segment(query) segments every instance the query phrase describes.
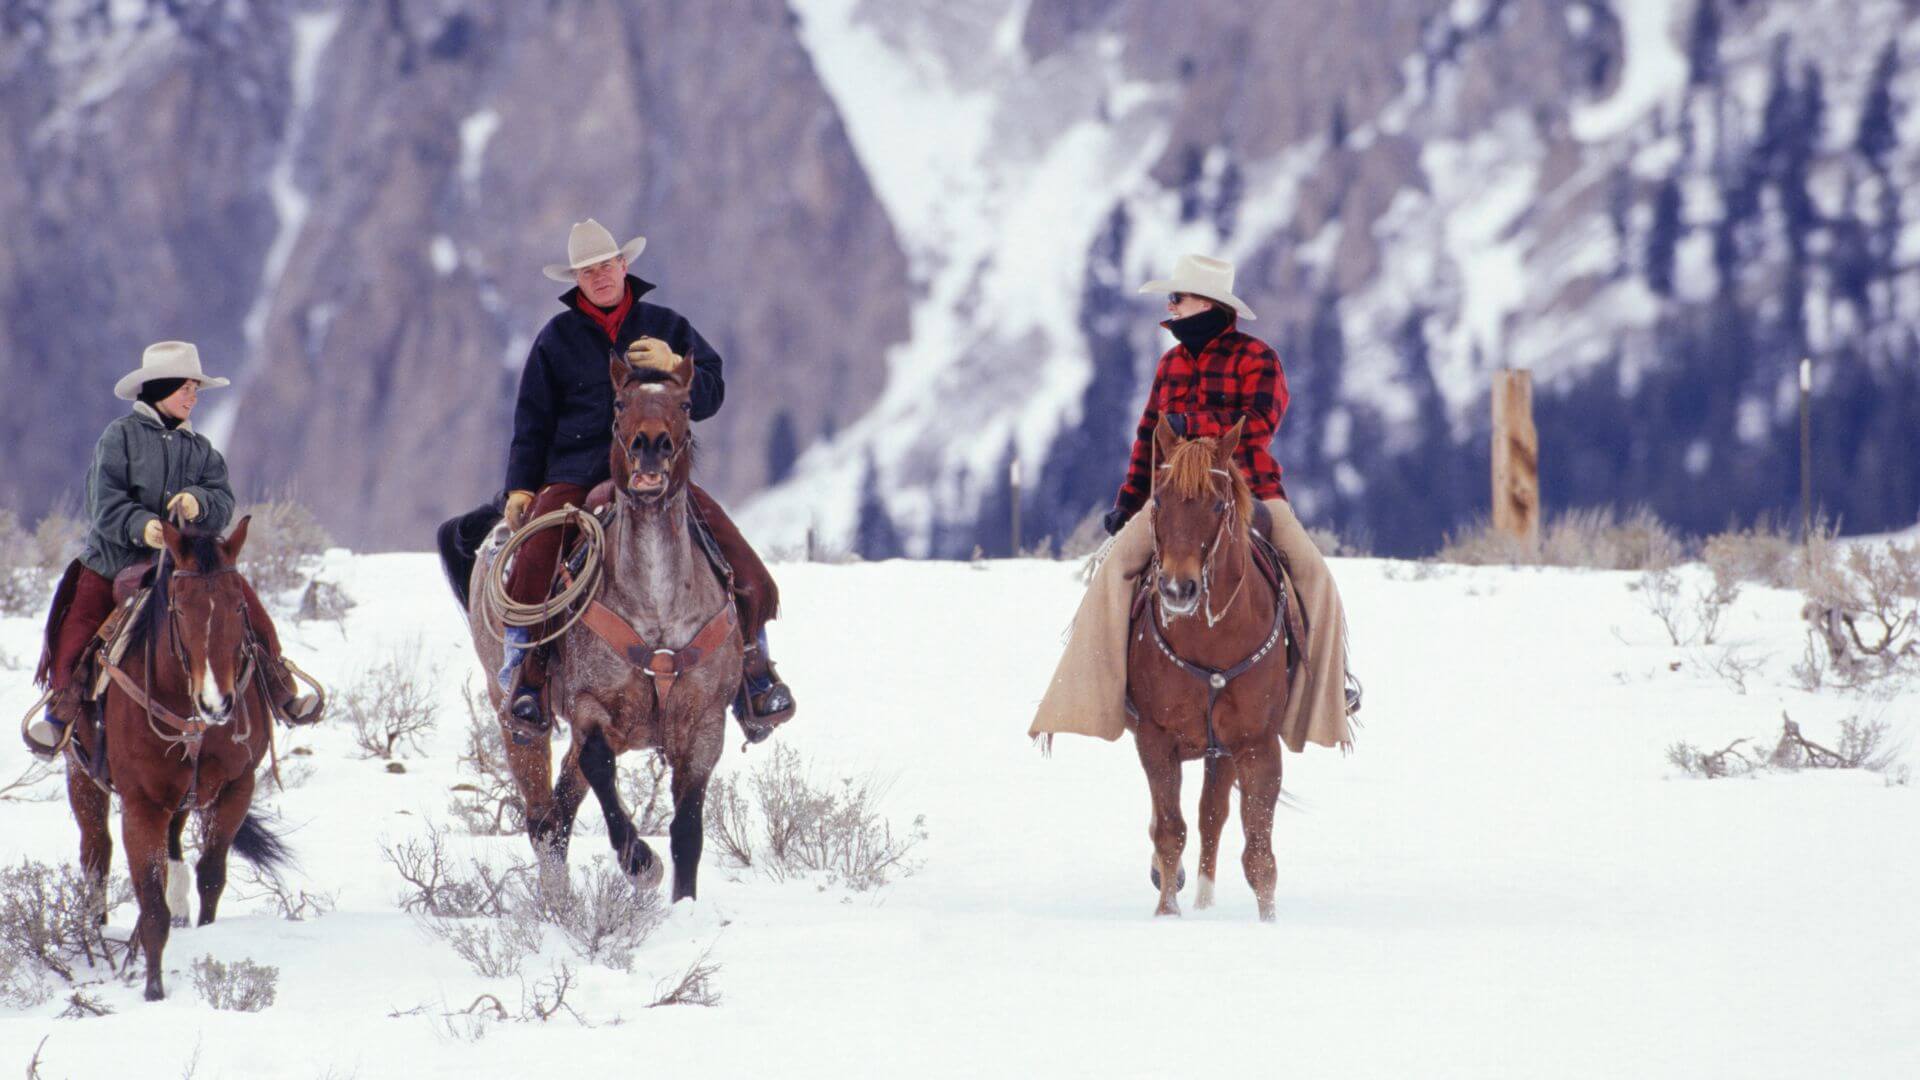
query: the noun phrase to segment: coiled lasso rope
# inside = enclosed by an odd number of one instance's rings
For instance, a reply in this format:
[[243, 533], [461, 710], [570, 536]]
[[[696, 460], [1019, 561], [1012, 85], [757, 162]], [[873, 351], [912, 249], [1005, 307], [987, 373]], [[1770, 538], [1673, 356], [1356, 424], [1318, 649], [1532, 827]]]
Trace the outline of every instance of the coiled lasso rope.
[[[480, 591], [478, 611], [490, 635], [503, 643], [506, 627], [533, 627], [547, 622], [563, 611], [567, 614], [559, 626], [544, 636], [528, 643], [529, 647], [554, 641], [564, 635], [581, 619], [598, 590], [604, 568], [605, 534], [599, 518], [576, 507], [564, 506], [532, 520], [513, 533], [490, 564]], [[559, 593], [537, 603], [518, 603], [507, 594], [506, 572], [511, 558], [531, 537], [545, 530], [565, 528], [570, 525], [580, 528], [585, 555], [580, 570]], [[568, 552], [562, 551], [560, 565], [564, 565]]]

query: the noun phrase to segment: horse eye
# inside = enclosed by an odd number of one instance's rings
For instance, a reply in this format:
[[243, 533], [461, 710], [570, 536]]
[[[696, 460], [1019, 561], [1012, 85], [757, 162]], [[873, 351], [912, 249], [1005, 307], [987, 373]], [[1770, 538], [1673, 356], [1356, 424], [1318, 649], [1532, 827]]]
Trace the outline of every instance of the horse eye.
[[691, 406], [689, 401], [682, 401], [679, 406], [682, 412], [690, 413]]
[[1224, 500], [1215, 502], [1214, 513], [1222, 513], [1226, 508], [1226, 504]]

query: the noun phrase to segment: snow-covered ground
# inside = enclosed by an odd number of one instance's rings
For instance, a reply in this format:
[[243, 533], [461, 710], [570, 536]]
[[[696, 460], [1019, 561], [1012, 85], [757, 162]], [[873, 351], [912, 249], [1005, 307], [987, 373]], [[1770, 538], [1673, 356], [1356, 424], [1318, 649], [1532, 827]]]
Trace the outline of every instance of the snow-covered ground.
[[[399, 883], [377, 848], [445, 818], [462, 728], [459, 684], [477, 674], [435, 564], [423, 555], [333, 556], [325, 572], [360, 602], [345, 624], [288, 625], [291, 650], [333, 682], [417, 640], [422, 669], [437, 672], [449, 715], [403, 775], [354, 757], [337, 726], [282, 740], [313, 748], [311, 779], [275, 798], [309, 888], [338, 892], [338, 911], [313, 921], [283, 922], [230, 895], [220, 923], [172, 935], [169, 1001], [145, 1005], [134, 987], [106, 986], [111, 1017], [59, 1021], [60, 1002], [0, 1015], [0, 1068], [22, 1069], [44, 1036], [43, 1076], [175, 1076], [198, 1053], [198, 1077], [659, 1075], [678, 1076], [1808, 1076], [1920, 1076], [1919, 790], [1870, 773], [1806, 773], [1709, 782], [1671, 776], [1664, 749], [1679, 738], [1705, 746], [1777, 732], [1782, 708], [1824, 742], [1844, 715], [1866, 712], [1915, 732], [1914, 695], [1875, 703], [1798, 691], [1788, 670], [1803, 641], [1793, 594], [1749, 589], [1724, 637], [1769, 662], [1742, 694], [1707, 670], [1719, 648], [1673, 648], [1623, 573], [1447, 569], [1371, 560], [1338, 561], [1368, 695], [1358, 753], [1289, 756], [1286, 783], [1299, 805], [1281, 817], [1279, 922], [1261, 925], [1238, 867], [1238, 826], [1226, 832], [1219, 908], [1175, 921], [1151, 917], [1145, 785], [1130, 746], [1067, 739], [1045, 760], [1022, 737], [1079, 592], [1072, 565], [1043, 562], [778, 566], [787, 605], [774, 642], [803, 711], [780, 736], [824, 776], [879, 773], [894, 820], [928, 819], [921, 873], [871, 894], [727, 873], [708, 857], [698, 903], [679, 905], [627, 975], [583, 966], [577, 1006], [598, 1025], [501, 1023], [472, 1042], [407, 1009], [460, 1009], [487, 988], [517, 1000], [516, 984], [485, 981], [394, 906]], [[194, 994], [187, 968], [202, 954], [279, 966], [279, 1001], [257, 1015], [213, 1011]], [[72, 860], [76, 848], [64, 803], [0, 803], [9, 859]], [[719, 1007], [644, 1009], [658, 983], [708, 948], [721, 967]], [[28, 703], [33, 621], [0, 621], [0, 649], [11, 662], [0, 704], [13, 717]], [[521, 855], [523, 839], [472, 840], [473, 850]], [[26, 764], [11, 736], [0, 742], [0, 775]], [[575, 863], [605, 850], [597, 829], [577, 839]], [[721, 769], [751, 767], [767, 750], [740, 755], [734, 738]]]

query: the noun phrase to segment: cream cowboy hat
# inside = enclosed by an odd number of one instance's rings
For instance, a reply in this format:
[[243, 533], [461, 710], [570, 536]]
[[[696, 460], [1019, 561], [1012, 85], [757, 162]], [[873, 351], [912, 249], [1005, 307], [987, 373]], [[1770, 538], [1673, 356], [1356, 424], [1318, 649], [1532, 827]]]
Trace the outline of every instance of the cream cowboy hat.
[[636, 237], [623, 246], [617, 246], [611, 233], [594, 219], [589, 219], [572, 225], [568, 241], [568, 262], [564, 264], [549, 264], [543, 268], [544, 274], [552, 280], [567, 283], [574, 282], [574, 272], [621, 255], [630, 262], [639, 256], [647, 242], [645, 237]]
[[1243, 319], [1252, 320], [1258, 318], [1244, 301], [1232, 294], [1236, 269], [1231, 262], [1199, 255], [1190, 254], [1181, 256], [1169, 278], [1149, 281], [1138, 290], [1141, 294], [1158, 293], [1188, 293], [1230, 305]]
[[115, 396], [123, 400], [137, 400], [141, 388], [146, 382], [162, 379], [189, 379], [198, 383], [201, 389], [212, 389], [229, 386], [229, 379], [208, 376], [202, 370], [197, 347], [191, 343], [176, 341], [164, 341], [150, 345], [144, 350], [141, 367], [120, 379], [115, 386]]

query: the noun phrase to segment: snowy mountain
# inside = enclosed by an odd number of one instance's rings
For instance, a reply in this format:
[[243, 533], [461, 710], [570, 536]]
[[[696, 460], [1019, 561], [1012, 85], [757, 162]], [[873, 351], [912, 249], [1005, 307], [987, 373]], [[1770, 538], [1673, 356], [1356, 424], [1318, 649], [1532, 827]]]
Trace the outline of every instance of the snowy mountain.
[[[1217, 908], [1171, 920], [1152, 917], [1146, 785], [1132, 746], [1063, 738], [1045, 759], [1023, 737], [1082, 587], [1070, 562], [781, 564], [786, 611], [771, 633], [802, 710], [772, 743], [743, 754], [730, 734], [720, 781], [763, 769], [775, 745], [797, 750], [820, 782], [874, 776], [888, 788], [880, 810], [899, 827], [926, 815], [921, 871], [876, 891], [852, 892], [814, 874], [784, 881], [726, 865], [710, 837], [697, 901], [678, 904], [623, 971], [587, 964], [554, 939], [516, 976], [482, 977], [397, 904], [406, 887], [379, 850], [450, 823], [467, 726], [460, 688], [482, 676], [430, 555], [335, 556], [321, 572], [359, 602], [343, 623], [280, 621], [291, 655], [342, 694], [376, 664], [404, 656], [439, 726], [401, 754], [403, 773], [357, 755], [344, 720], [280, 736], [286, 793], [263, 783], [298, 863], [287, 884], [337, 899], [333, 913], [289, 922], [237, 874], [214, 925], [171, 932], [169, 1000], [145, 1004], [138, 987], [82, 970], [109, 1016], [57, 1020], [71, 990], [31, 1005], [0, 1002], [0, 1060], [22, 1071], [39, 1046], [45, 1077], [197, 1076], [254, 1078], [543, 1076], [553, 1072], [727, 1077], [1291, 1075], [1361, 1077], [1907, 1077], [1917, 1065], [1920, 872], [1912, 857], [1920, 798], [1872, 773], [1813, 770], [1707, 782], [1673, 775], [1665, 751], [1675, 740], [1710, 747], [1778, 731], [1783, 708], [1821, 743], [1871, 701], [1799, 690], [1790, 669], [1804, 645], [1798, 593], [1750, 588], [1727, 614], [1721, 646], [1675, 648], [1623, 572], [1443, 568], [1373, 560], [1335, 560], [1368, 693], [1357, 752], [1287, 755], [1277, 923], [1261, 924], [1239, 866], [1240, 827], [1226, 824]], [[57, 778], [37, 789], [52, 802], [0, 801], [8, 862], [72, 863], [76, 836]], [[278, 967], [278, 1001], [260, 1013], [216, 1012], [193, 991], [191, 965], [202, 956]], [[518, 1023], [469, 1005], [493, 993], [510, 1013], [558, 959], [578, 969], [569, 1015]], [[645, 1008], [692, 960], [710, 950], [718, 1007]], [[454, 832], [454, 854], [498, 866], [527, 853], [525, 838]], [[31, 657], [38, 620], [0, 618], [0, 655]], [[576, 866], [605, 858], [606, 840], [589, 805], [572, 846]], [[1761, 662], [1738, 691], [1711, 667], [1733, 651]], [[22, 676], [0, 682], [0, 712], [15, 717], [35, 696]], [[0, 739], [0, 783], [18, 774], [26, 756], [13, 738]], [[1910, 738], [1912, 695], [1879, 714]], [[848, 646], [847, 626], [909, 627]], [[105, 932], [119, 940], [134, 918], [123, 904]], [[1193, 765], [1184, 793], [1190, 823], [1200, 783]]]
[[557, 291], [538, 276], [570, 221], [588, 214], [652, 239], [639, 269], [728, 356], [728, 407], [703, 429], [702, 476], [768, 545], [796, 549], [807, 534], [872, 555], [1005, 551], [1018, 461], [1024, 544], [1064, 535], [1112, 498], [1151, 364], [1166, 343], [1156, 302], [1132, 291], [1188, 250], [1235, 258], [1259, 333], [1281, 350], [1295, 400], [1275, 446], [1303, 517], [1400, 553], [1424, 551], [1487, 504], [1487, 380], [1502, 365], [1533, 368], [1549, 508], [1642, 501], [1692, 531], [1793, 506], [1798, 486], [1796, 362], [1814, 358], [1815, 492], [1854, 531], [1911, 526], [1920, 503], [1920, 23], [1909, 0], [943, 0], [763, 0], [739, 4], [271, 3], [14, 0], [0, 9], [0, 137], [20, 166], [1, 173], [0, 363], [29, 422], [0, 429], [0, 493], [28, 514], [76, 494], [88, 444], [115, 407], [104, 388], [156, 337], [189, 336], [240, 383], [209, 420], [246, 488], [295, 491], [355, 545], [418, 547], [431, 524], [498, 487], [513, 372]]

